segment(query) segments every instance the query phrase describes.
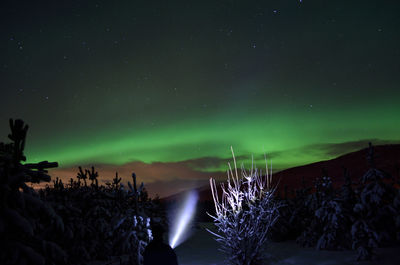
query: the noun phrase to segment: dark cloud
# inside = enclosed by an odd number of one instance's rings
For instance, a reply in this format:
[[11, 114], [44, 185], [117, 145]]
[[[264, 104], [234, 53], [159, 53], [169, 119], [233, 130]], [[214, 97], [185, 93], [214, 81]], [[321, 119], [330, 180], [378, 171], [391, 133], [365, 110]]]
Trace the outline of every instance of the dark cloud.
[[191, 168], [195, 169], [202, 170], [209, 168], [219, 168], [223, 165], [227, 165], [228, 162], [233, 159], [214, 157], [202, 157], [200, 158], [187, 160], [181, 162]]
[[[190, 160], [178, 162], [156, 162], [147, 164], [147, 163], [137, 161], [121, 165], [103, 164], [93, 164], [96, 170], [99, 172], [99, 179], [101, 183], [111, 181], [117, 171], [120, 178], [121, 177], [123, 182], [132, 181], [131, 176], [134, 171], [139, 182], [144, 182], [151, 195], [155, 195], [157, 192], [161, 197], [175, 193], [177, 190], [199, 186], [195, 183], [206, 183], [210, 177], [219, 178], [225, 173], [219, 172], [204, 172], [193, 168], [212, 164], [213, 165], [218, 164], [218, 159], [205, 158], [205, 159], [200, 158], [198, 162], [195, 160]], [[54, 177], [59, 177], [66, 183], [71, 177], [75, 177], [78, 171], [78, 167], [69, 167], [67, 168], [58, 168], [49, 171], [50, 175]], [[91, 165], [83, 165], [82, 168], [90, 168], [92, 164]], [[155, 190], [150, 190], [151, 186]]]
[[321, 153], [326, 156], [331, 157], [335, 157], [340, 156], [347, 153], [356, 151], [362, 149], [367, 148], [370, 141], [374, 145], [399, 144], [400, 142], [399, 140], [392, 140], [370, 139], [364, 139], [364, 140], [344, 142], [342, 143], [334, 143], [316, 144], [304, 147], [303, 150], [313, 150]]
[[153, 197], [157, 195], [161, 197], [166, 197], [183, 191], [197, 188], [208, 184], [208, 179], [175, 179], [171, 180], [164, 180], [151, 183], [147, 185], [146, 186], [147, 192], [148, 190], [150, 196]]

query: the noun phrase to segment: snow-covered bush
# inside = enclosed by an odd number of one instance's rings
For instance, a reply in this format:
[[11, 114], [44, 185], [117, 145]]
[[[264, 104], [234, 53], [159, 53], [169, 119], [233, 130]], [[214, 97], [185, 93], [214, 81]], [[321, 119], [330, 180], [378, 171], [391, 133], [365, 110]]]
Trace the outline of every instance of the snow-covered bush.
[[222, 195], [220, 199], [215, 180], [211, 178], [210, 182], [215, 208], [215, 215], [210, 215], [213, 219], [218, 232], [208, 231], [214, 235], [221, 246], [221, 250], [227, 254], [227, 260], [229, 264], [242, 265], [248, 265], [259, 264], [263, 258], [263, 252], [266, 245], [271, 227], [276, 221], [278, 217], [278, 211], [279, 205], [274, 198], [274, 189], [271, 184], [272, 176], [272, 169], [270, 174], [268, 174], [268, 166], [264, 177], [259, 170], [252, 165], [251, 171], [246, 172], [242, 163], [241, 170], [241, 176], [239, 177], [234, 154], [231, 147], [234, 161], [234, 173], [229, 163], [229, 170], [227, 171], [228, 179], [226, 185], [221, 183]]

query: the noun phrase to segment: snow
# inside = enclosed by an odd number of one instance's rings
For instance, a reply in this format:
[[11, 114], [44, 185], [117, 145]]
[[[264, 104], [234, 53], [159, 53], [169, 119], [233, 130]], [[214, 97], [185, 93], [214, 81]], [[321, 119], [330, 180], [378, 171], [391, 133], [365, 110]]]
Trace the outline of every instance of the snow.
[[[388, 248], [383, 248], [377, 249], [378, 259], [374, 261], [366, 261], [358, 262], [355, 260], [357, 256], [356, 251], [329, 251], [323, 250], [319, 251], [312, 248], [302, 248], [293, 241], [285, 241], [287, 242], [270, 243], [267, 252], [272, 256], [268, 258], [270, 265], [288, 265], [292, 264], [301, 265], [348, 265], [352, 264], [363, 265], [396, 265], [400, 264], [400, 246]], [[224, 255], [218, 250], [219, 246], [217, 242], [213, 239], [212, 235], [205, 230], [207, 228], [213, 230], [214, 225], [211, 223], [200, 223], [192, 237], [175, 248], [178, 258], [179, 265], [220, 265], [224, 264]]]

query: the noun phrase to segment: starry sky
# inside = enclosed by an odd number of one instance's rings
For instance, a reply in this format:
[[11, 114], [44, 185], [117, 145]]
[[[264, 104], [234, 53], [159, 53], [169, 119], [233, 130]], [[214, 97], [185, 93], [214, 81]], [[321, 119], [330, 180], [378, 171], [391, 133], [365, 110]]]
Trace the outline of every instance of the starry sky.
[[117, 170], [126, 182], [133, 171], [144, 182], [150, 194], [163, 196], [207, 183], [209, 177], [223, 178], [232, 155], [229, 149], [232, 145], [238, 162], [249, 168], [253, 154], [257, 167], [265, 168], [264, 153], [271, 162], [274, 171], [331, 158], [366, 147], [369, 140], [376, 144], [400, 143], [400, 70], [400, 2], [385, 0], [262, 0], [142, 1], [126, 0], [117, 1], [63, 0], [57, 1], [2, 1], [0, 5], [0, 141], [8, 142], [8, 118], [20, 118], [30, 125], [26, 147], [28, 162], [59, 161], [59, 168], [50, 170], [51, 175], [68, 179], [76, 176], [77, 166], [89, 167], [94, 164], [103, 181], [110, 180]]

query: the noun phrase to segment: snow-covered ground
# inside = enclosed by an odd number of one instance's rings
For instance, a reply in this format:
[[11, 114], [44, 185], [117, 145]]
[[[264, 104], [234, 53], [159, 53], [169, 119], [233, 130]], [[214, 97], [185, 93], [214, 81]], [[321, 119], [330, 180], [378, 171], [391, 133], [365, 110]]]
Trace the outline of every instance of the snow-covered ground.
[[[312, 248], [303, 248], [299, 246], [293, 241], [278, 243], [269, 243], [268, 252], [271, 256], [271, 260], [265, 264], [278, 265], [288, 265], [292, 264], [301, 265], [348, 265], [352, 264], [367, 265], [396, 265], [400, 264], [400, 246], [396, 247], [379, 249], [377, 251], [378, 255], [378, 259], [374, 261], [362, 262], [355, 261], [356, 255], [355, 251], [318, 251]], [[199, 226], [191, 237], [180, 245], [175, 248], [180, 265], [220, 265], [224, 264], [224, 255], [218, 249], [219, 245], [204, 228], [213, 228], [213, 223], [200, 223]]]

